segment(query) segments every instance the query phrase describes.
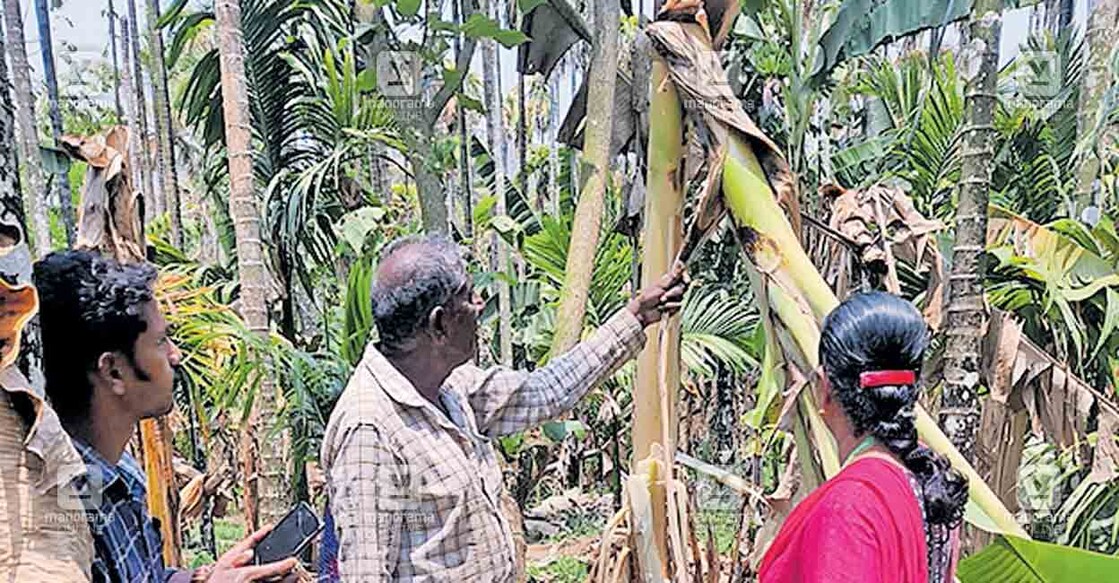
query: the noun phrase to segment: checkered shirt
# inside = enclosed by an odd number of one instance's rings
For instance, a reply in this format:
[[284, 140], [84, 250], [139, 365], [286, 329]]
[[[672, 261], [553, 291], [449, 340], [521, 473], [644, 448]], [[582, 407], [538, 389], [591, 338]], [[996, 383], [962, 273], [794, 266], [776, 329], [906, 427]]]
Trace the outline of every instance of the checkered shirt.
[[444, 412], [426, 399], [374, 347], [369, 347], [333, 412], [324, 437], [321, 457], [327, 474], [331, 513], [338, 542], [338, 567], [342, 581], [372, 582], [389, 581], [414, 582], [495, 583], [513, 580], [515, 568], [514, 547], [510, 526], [501, 511], [502, 476], [491, 439], [529, 429], [572, 409], [591, 388], [607, 378], [638, 352], [646, 339], [641, 325], [628, 310], [621, 310], [583, 342], [534, 372], [515, 371], [500, 367], [483, 370], [469, 364], [454, 370], [439, 392]]
[[145, 476], [136, 459], [125, 451], [118, 464], [114, 465], [105, 460], [93, 447], [79, 439], [73, 439], [74, 446], [87, 465], [87, 473], [77, 478], [73, 484], [86, 507], [90, 529], [94, 539], [95, 555], [92, 567], [93, 581], [119, 583], [166, 581], [177, 571], [165, 568], [161, 552], [161, 535], [158, 527], [147, 512]]

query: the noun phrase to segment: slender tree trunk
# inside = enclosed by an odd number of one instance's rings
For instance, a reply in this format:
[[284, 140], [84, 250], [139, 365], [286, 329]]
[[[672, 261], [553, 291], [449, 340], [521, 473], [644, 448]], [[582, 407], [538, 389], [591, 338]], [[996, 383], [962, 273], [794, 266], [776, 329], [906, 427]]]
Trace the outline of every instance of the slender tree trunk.
[[35, 121], [35, 101], [29, 78], [29, 69], [19, 0], [4, 0], [4, 16], [10, 42], [8, 52], [12, 65], [11, 71], [20, 149], [27, 183], [24, 195], [25, 207], [32, 218], [35, 231], [35, 250], [40, 258], [51, 250], [50, 226], [47, 212], [48, 198], [42, 171], [37, 127]]
[[143, 156], [143, 132], [137, 119], [138, 95], [134, 88], [132, 60], [128, 40], [132, 24], [129, 18], [121, 18], [122, 41], [120, 49], [122, 65], [121, 70], [121, 85], [124, 92], [125, 120], [130, 136], [127, 153], [132, 176], [132, 184], [141, 189], [140, 198], [143, 204], [143, 219], [145, 226], [150, 223], [154, 215], [154, 209], [150, 187], [151, 180]]
[[[1078, 137], [1083, 137], [1094, 131], [1098, 118], [1101, 100], [1108, 87], [1119, 80], [1111, 79], [1109, 59], [1119, 39], [1119, 0], [1097, 0], [1094, 10], [1090, 16], [1086, 36], [1089, 52], [1087, 68], [1083, 76], [1078, 107]], [[1076, 195], [1076, 213], [1080, 213], [1090, 206], [1101, 206], [1102, 189], [1097, 186], [1101, 160], [1110, 146], [1116, 143], [1117, 135], [1115, 126], [1105, 125], [1079, 168]]]
[[[507, 146], [505, 141], [500, 90], [500, 65], [496, 42], [492, 39], [482, 39], [483, 61], [483, 82], [485, 97], [487, 138], [494, 169], [495, 214], [506, 215], [506, 160]], [[500, 361], [506, 365], [512, 365], [511, 299], [510, 286], [506, 280], [498, 279], [496, 283], [498, 292]], [[495, 270], [502, 274], [509, 275], [509, 252], [505, 240], [495, 235], [492, 240], [496, 253]], [[499, 10], [494, 0], [486, 0], [482, 10], [497, 22], [499, 18]]]
[[[522, 193], [527, 193], [526, 184], [528, 179], [527, 152], [528, 129], [527, 122], [526, 89], [524, 74], [518, 71], [517, 76], [517, 98], [518, 102], [517, 111], [517, 155], [516, 159], [518, 179], [517, 183]], [[534, 201], [529, 200], [530, 204]]]
[[[32, 256], [28, 241], [26, 225], [20, 194], [20, 186], [16, 140], [16, 119], [11, 88], [8, 82], [8, 68], [4, 57], [12, 47], [6, 44], [3, 27], [0, 27], [0, 224], [16, 231], [14, 239], [7, 252], [0, 256], [0, 279], [12, 285], [27, 285], [31, 284]], [[19, 369], [30, 382], [32, 387], [41, 397], [44, 393], [44, 388], [38, 318], [36, 316], [24, 326], [17, 365]]]
[[950, 278], [950, 297], [947, 310], [944, 381], [939, 423], [962, 456], [970, 462], [974, 459], [976, 431], [980, 417], [980, 404], [978, 398], [982, 337], [986, 318], [983, 286], [984, 270], [982, 259], [985, 252], [988, 198], [996, 132], [993, 126], [997, 97], [998, 52], [1001, 26], [1001, 0], [978, 0], [973, 10], [970, 31], [971, 44], [983, 48], [974, 58], [980, 59], [976, 75], [967, 81], [965, 103], [965, 128], [961, 150], [962, 168], [953, 260]]
[[[470, 135], [468, 131], [466, 112], [461, 102], [456, 105], [456, 120], [459, 137], [459, 176], [464, 208], [464, 233], [469, 238], [473, 238], [473, 192], [471, 186], [471, 175], [472, 159], [470, 153]], [[462, 15], [461, 0], [452, 0], [452, 6], [453, 20], [456, 26], [462, 26]], [[454, 53], [456, 62], [462, 50], [461, 33], [456, 33], [454, 40]]]
[[108, 17], [111, 57], [113, 72], [113, 86], [115, 110], [117, 117], [117, 123], [123, 123], [124, 115], [120, 91], [120, 74], [117, 47], [116, 20], [117, 18], [113, 0], [108, 0]]
[[160, 215], [164, 212], [164, 199], [159, 193], [152, 174], [155, 168], [155, 162], [152, 157], [152, 137], [149, 130], [147, 108], [147, 99], [144, 87], [144, 79], [139, 36], [140, 25], [134, 0], [128, 0], [128, 20], [131, 24], [127, 37], [122, 40], [130, 45], [131, 53], [135, 112], [139, 133], [135, 136], [140, 164], [140, 172], [143, 189], [142, 195], [146, 203], [152, 210], [153, 216]]
[[558, 133], [559, 125], [559, 94], [560, 86], [558, 74], [553, 74], [548, 81], [549, 93], [549, 112], [547, 134], [547, 138], [553, 145], [549, 150], [548, 158], [549, 172], [547, 191], [542, 202], [542, 207], [548, 209], [554, 214], [558, 216], [560, 211], [559, 206], [560, 195], [559, 190], [559, 180], [560, 166]]
[[594, 3], [594, 29], [596, 33], [594, 53], [588, 72], [590, 79], [588, 91], [585, 138], [582, 159], [583, 182], [575, 213], [565, 271], [566, 275], [556, 320], [555, 335], [551, 349], [552, 356], [563, 353], [577, 342], [581, 335], [604, 208], [604, 198], [610, 171], [610, 153], [613, 107], [618, 54], [619, 8], [618, 0], [604, 0]]
[[[218, 34], [222, 94], [230, 183], [230, 213], [234, 222], [241, 293], [241, 312], [250, 330], [266, 338], [270, 332], [267, 304], [268, 274], [261, 243], [260, 210], [253, 184], [251, 126], [244, 63], [240, 0], [215, 0], [215, 12]], [[286, 433], [274, 437], [269, 430], [276, 417], [278, 393], [267, 375], [263, 374], [248, 425], [244, 434], [248, 451], [244, 451], [244, 499], [247, 523], [254, 528], [261, 523], [273, 523], [281, 518], [287, 509], [286, 490], [287, 446]]]
[[170, 215], [172, 242], [179, 248], [183, 247], [182, 219], [174, 150], [174, 132], [162, 35], [158, 25], [161, 9], [159, 0], [147, 0], [147, 8], [149, 47], [151, 56], [150, 70], [153, 90], [153, 101], [156, 136], [156, 154], [160, 176], [162, 181], [163, 205]]
[[[39, 25], [40, 41], [45, 80], [47, 88], [51, 128], [54, 147], [59, 149], [63, 133], [63, 125], [59, 102], [59, 92], [54, 62], [51, 29], [47, 0], [35, 0], [36, 10]], [[75, 220], [74, 208], [68, 174], [69, 160], [63, 157], [62, 169], [56, 178], [56, 188], [60, 198], [59, 206], [62, 221], [65, 229], [67, 246], [71, 246], [74, 240]]]

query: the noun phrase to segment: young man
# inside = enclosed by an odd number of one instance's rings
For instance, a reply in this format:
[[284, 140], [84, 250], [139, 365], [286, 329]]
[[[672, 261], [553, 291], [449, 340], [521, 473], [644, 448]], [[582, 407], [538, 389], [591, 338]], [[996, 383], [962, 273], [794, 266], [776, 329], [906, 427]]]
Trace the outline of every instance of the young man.
[[514, 544], [510, 525], [500, 509], [502, 477], [492, 439], [534, 427], [573, 408], [592, 387], [606, 379], [639, 351], [645, 341], [644, 328], [679, 307], [685, 287], [679, 268], [639, 294], [584, 341], [534, 371], [515, 371], [500, 367], [484, 370], [470, 364], [476, 350], [478, 320], [483, 308], [457, 246], [442, 237], [413, 237], [394, 242], [383, 252], [373, 287], [373, 312], [381, 343], [369, 347], [333, 412], [323, 439], [321, 458], [327, 471], [333, 529], [323, 540], [337, 538], [337, 573], [343, 581], [490, 583], [513, 581], [515, 570]]
[[295, 566], [295, 559], [250, 568], [251, 549], [267, 530], [258, 531], [224, 555], [215, 565], [193, 573], [165, 568], [162, 557], [160, 532], [146, 509], [146, 477], [136, 460], [125, 449], [139, 420], [168, 413], [171, 409], [174, 374], [182, 355], [168, 337], [167, 324], [154, 298], [155, 269], [147, 265], [125, 265], [89, 252], [71, 251], [50, 254], [34, 266], [34, 283], [39, 292], [46, 392], [88, 469], [74, 484], [86, 508], [95, 549], [92, 573], [94, 582], [205, 581], [250, 581], [287, 573]]

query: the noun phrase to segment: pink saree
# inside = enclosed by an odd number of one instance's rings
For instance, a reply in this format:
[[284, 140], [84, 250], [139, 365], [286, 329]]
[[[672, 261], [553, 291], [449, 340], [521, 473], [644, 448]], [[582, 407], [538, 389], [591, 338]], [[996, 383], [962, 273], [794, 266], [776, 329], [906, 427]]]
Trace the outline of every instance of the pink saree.
[[[865, 457], [852, 463], [806, 498], [791, 513], [761, 563], [760, 583], [921, 583], [929, 581], [928, 550], [922, 510], [908, 474], [896, 465], [877, 457]], [[947, 577], [955, 568], [949, 563], [941, 576]]]

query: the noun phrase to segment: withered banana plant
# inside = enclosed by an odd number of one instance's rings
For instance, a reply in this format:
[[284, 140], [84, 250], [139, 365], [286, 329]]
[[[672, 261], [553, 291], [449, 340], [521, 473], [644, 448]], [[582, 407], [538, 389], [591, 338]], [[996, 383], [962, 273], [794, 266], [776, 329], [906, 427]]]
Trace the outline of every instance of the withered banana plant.
[[[806, 381], [819, 364], [817, 353], [822, 320], [839, 302], [800, 244], [796, 183], [778, 147], [750, 120], [733, 94], [700, 10], [690, 23], [678, 15], [650, 24], [646, 31], [658, 58], [665, 64], [689, 120], [694, 123], [708, 157], [707, 176], [694, 222], [686, 236], [681, 254], [685, 256], [729, 212], [736, 237], [747, 260], [771, 348], [779, 348], [779, 368], [784, 375], [788, 409], [797, 440], [804, 485], [810, 488], [836, 473], [840, 466], [834, 441], [818, 414]], [[917, 426], [923, 443], [949, 458], [955, 467], [970, 478], [969, 520], [988, 529], [1026, 537], [1025, 532], [972, 467], [949, 442], [933, 420], [922, 410], [918, 410]]]

